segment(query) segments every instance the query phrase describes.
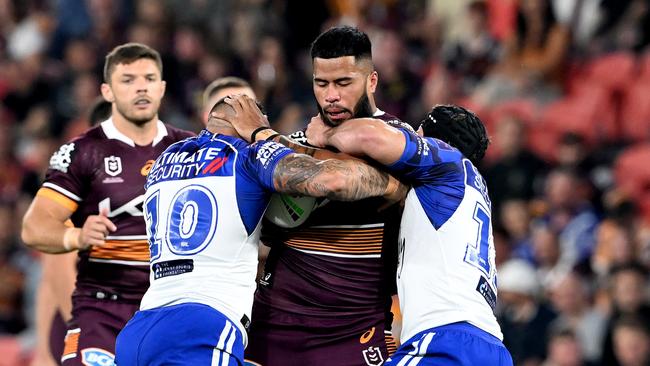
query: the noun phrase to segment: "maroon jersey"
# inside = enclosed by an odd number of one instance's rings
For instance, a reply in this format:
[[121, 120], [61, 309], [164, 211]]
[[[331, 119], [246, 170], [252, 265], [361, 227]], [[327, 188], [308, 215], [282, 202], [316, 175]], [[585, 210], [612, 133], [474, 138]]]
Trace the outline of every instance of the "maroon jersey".
[[[378, 209], [386, 202], [381, 198], [371, 198], [354, 202], [325, 201], [313, 211], [304, 225], [292, 230], [281, 230], [265, 227], [264, 233], [271, 241], [272, 247], [267, 263], [266, 270], [256, 294], [253, 321], [275, 326], [289, 326], [284, 317], [271, 315], [276, 311], [302, 317], [306, 325], [316, 328], [342, 326], [348, 335], [366, 332], [368, 324], [375, 324], [390, 316], [391, 295], [395, 292], [394, 270], [396, 263], [399, 210], [395, 207], [379, 212]], [[389, 123], [402, 123], [396, 117], [383, 113], [374, 116]], [[306, 143], [305, 133], [299, 132], [290, 136], [298, 141]], [[356, 322], [357, 326], [350, 326], [352, 317]]]
[[81, 296], [100, 292], [117, 295], [124, 300], [139, 301], [148, 287], [149, 251], [142, 206], [146, 176], [155, 159], [171, 144], [193, 135], [158, 121], [158, 133], [151, 145], [139, 147], [129, 138], [117, 130], [111, 118], [66, 144], [53, 154], [45, 181], [37, 194], [53, 199], [73, 211], [71, 219], [75, 227], [82, 227], [87, 217], [106, 209], [109, 219], [116, 225], [117, 231], [108, 234], [104, 247], [95, 247], [79, 252], [78, 274], [74, 296]]

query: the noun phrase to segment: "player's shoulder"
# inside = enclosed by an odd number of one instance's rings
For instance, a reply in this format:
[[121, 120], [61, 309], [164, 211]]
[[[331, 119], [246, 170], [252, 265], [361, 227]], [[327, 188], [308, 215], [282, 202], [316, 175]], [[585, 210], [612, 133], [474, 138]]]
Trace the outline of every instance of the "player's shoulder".
[[248, 154], [249, 160], [261, 164], [264, 168], [268, 167], [271, 162], [276, 160], [284, 155], [294, 152], [282, 144], [274, 141], [258, 141], [247, 146], [246, 151]]
[[98, 125], [90, 128], [84, 132], [72, 138], [66, 142], [61, 145], [60, 148], [75, 150], [95, 149], [100, 146], [106, 143], [107, 139], [100, 125]]
[[49, 169], [67, 173], [69, 168], [73, 165], [75, 166], [92, 164], [90, 161], [95, 159], [95, 157], [100, 155], [95, 152], [102, 149], [108, 140], [102, 130], [100, 126], [94, 126], [87, 130], [83, 133], [73, 138], [59, 146], [53, 153], [50, 158], [49, 165]]
[[415, 129], [409, 124], [403, 121], [397, 117], [389, 113], [382, 111], [378, 111], [380, 112], [373, 116], [375, 118], [383, 121], [387, 124], [395, 128], [401, 129], [415, 134]]

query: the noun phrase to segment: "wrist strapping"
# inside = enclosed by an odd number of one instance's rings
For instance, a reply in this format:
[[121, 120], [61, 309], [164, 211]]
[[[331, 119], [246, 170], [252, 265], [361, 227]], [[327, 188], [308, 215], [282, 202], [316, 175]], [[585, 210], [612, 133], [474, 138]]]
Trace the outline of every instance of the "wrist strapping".
[[266, 138], [266, 141], [270, 141], [273, 140], [278, 136], [280, 136], [280, 133], [275, 133], [271, 135]]
[[267, 126], [261, 126], [263, 127], [259, 127], [253, 131], [251, 135], [250, 142], [252, 143], [256, 141], [256, 135], [260, 132], [268, 129], [269, 130], [272, 128]]

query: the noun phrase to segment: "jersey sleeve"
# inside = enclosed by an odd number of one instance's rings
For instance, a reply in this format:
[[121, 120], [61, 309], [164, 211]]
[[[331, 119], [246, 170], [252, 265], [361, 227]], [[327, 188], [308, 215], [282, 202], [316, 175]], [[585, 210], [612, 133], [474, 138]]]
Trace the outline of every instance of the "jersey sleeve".
[[406, 139], [406, 145], [400, 158], [394, 163], [387, 167], [392, 173], [407, 180], [417, 180], [425, 183], [440, 179], [452, 172], [462, 169], [462, 161], [463, 157], [460, 152], [443, 141], [433, 138], [424, 138], [405, 129], [400, 129]]
[[283, 145], [273, 141], [261, 141], [250, 146], [249, 156], [247, 160], [247, 164], [250, 169], [250, 173], [255, 176], [261, 185], [270, 191], [275, 192], [273, 177], [274, 171], [279, 161], [289, 154], [294, 153], [294, 151], [288, 148]]
[[78, 205], [82, 200], [85, 188], [83, 182], [85, 181], [84, 176], [83, 156], [79, 149], [79, 142], [72, 141], [63, 145], [52, 155], [43, 185], [36, 195], [48, 197], [72, 211], [76, 211]]

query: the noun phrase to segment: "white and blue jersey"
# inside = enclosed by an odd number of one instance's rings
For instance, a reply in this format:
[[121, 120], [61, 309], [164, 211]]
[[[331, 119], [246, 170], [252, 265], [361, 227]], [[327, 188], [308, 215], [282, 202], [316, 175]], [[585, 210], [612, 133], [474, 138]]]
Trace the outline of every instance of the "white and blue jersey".
[[[204, 131], [197, 136], [184, 140], [169, 147], [155, 162], [147, 178], [144, 209], [150, 248], [150, 286], [142, 300], [140, 310], [122, 332], [117, 343], [117, 361], [137, 366], [135, 349], [149, 355], [174, 353], [174, 349], [148, 349], [132, 346], [143, 340], [144, 333], [155, 331], [160, 338], [186, 329], [192, 336], [177, 337], [174, 343], [179, 351], [206, 346], [206, 350], [218, 349], [219, 355], [200, 353], [214, 365], [226, 364], [224, 354], [243, 363], [243, 352], [246, 342], [246, 326], [250, 319], [254, 293], [261, 219], [274, 190], [273, 173], [278, 161], [293, 151], [275, 142], [263, 142], [250, 145], [240, 139]], [[166, 312], [191, 312], [198, 305], [202, 312], [215, 312], [212, 319], [206, 313], [204, 319], [220, 324], [220, 329], [200, 327], [193, 321], [171, 323], [164, 321], [175, 317], [154, 315]], [[203, 365], [203, 358], [184, 360], [189, 364]], [[137, 354], [137, 360], [146, 359], [145, 355]], [[150, 322], [153, 328], [141, 325]], [[211, 333], [202, 334], [200, 330], [207, 330]], [[154, 320], [163, 319], [154, 326]]]
[[[484, 179], [470, 161], [456, 149], [437, 139], [420, 137], [411, 132], [402, 130], [406, 140], [406, 146], [401, 158], [387, 169], [413, 186], [407, 196], [400, 227], [399, 260], [397, 271], [398, 292], [403, 320], [401, 337], [403, 345], [393, 357], [390, 365], [423, 364], [414, 361], [440, 351], [445, 341], [441, 336], [447, 331], [457, 331], [479, 335], [497, 345], [500, 352], [507, 352], [501, 343], [502, 333], [493, 312], [496, 303], [497, 281], [491, 221], [491, 204]], [[502, 364], [488, 362], [489, 356], [480, 350], [477, 355], [483, 353], [483, 359], [472, 360], [472, 355], [466, 355], [467, 361], [455, 364]], [[467, 353], [468, 349], [455, 344], [451, 349]], [[457, 337], [446, 337], [451, 341]]]

